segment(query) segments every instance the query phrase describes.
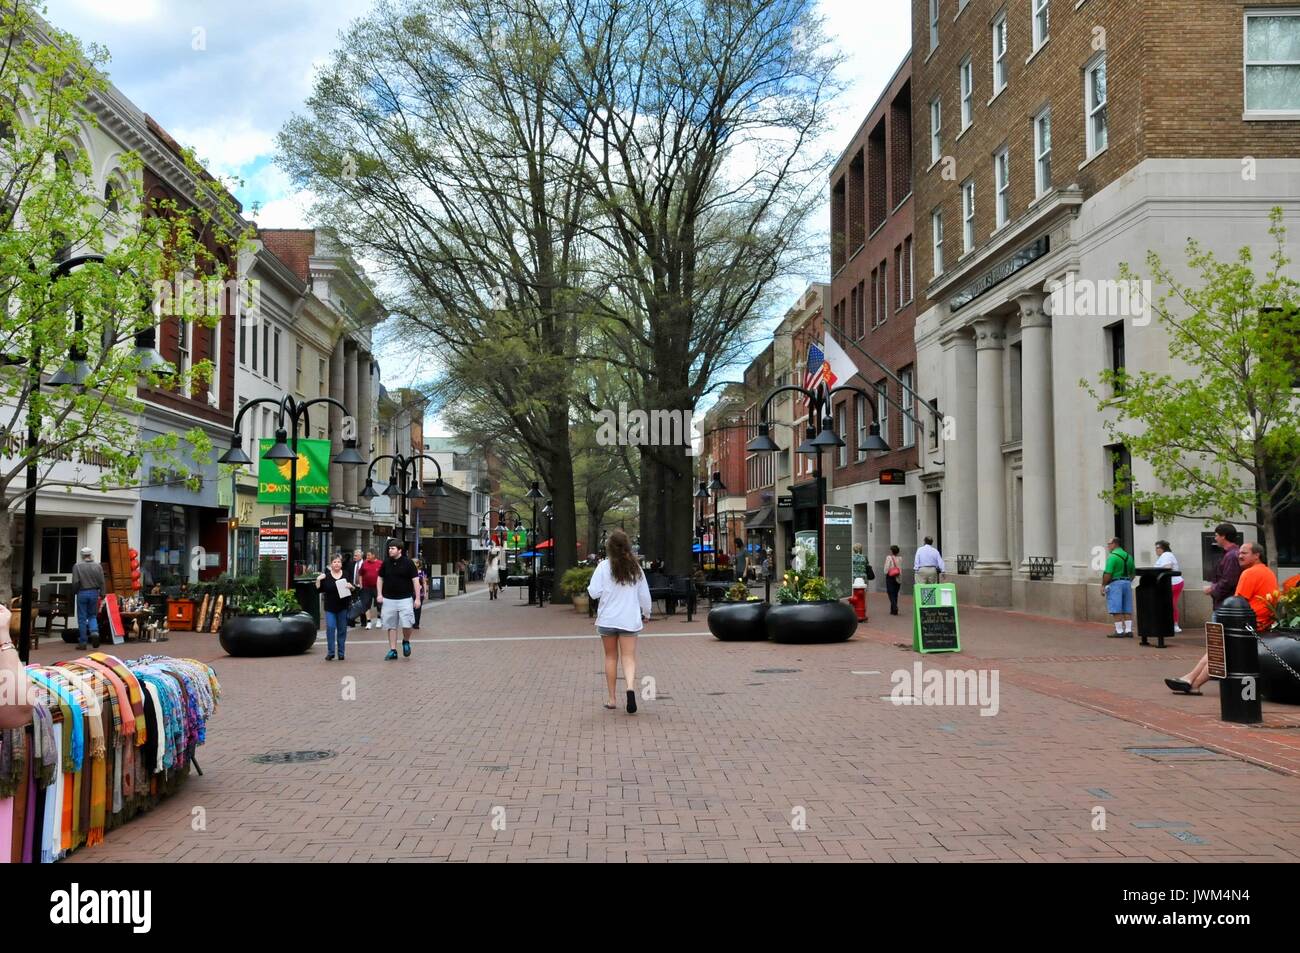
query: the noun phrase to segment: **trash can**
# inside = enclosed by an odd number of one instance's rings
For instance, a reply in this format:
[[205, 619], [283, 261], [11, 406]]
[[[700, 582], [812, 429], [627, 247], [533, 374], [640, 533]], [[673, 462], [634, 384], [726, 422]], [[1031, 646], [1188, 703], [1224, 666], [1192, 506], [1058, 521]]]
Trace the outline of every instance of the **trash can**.
[[1244, 724], [1259, 724], [1262, 720], [1259, 686], [1260, 673], [1257, 640], [1255, 634], [1257, 619], [1251, 604], [1242, 597], [1234, 596], [1224, 600], [1215, 614], [1216, 621], [1224, 626], [1224, 659], [1227, 677], [1220, 680], [1220, 697], [1221, 717], [1223, 721]]
[[320, 594], [316, 587], [316, 579], [315, 575], [297, 577], [294, 581], [294, 590], [300, 606], [314, 619], [316, 630], [319, 630], [321, 621], [321, 605]]
[[1173, 637], [1174, 631], [1172, 580], [1172, 570], [1160, 567], [1144, 567], [1136, 569], [1136, 581], [1135, 601], [1137, 630], [1143, 646], [1149, 646], [1148, 638], [1157, 638], [1157, 648], [1166, 648], [1164, 639]]

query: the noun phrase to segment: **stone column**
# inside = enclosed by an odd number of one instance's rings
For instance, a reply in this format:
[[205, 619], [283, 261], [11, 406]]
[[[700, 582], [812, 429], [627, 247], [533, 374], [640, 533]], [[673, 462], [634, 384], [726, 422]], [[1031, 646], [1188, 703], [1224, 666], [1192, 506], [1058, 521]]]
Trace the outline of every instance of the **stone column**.
[[[358, 390], [357, 407], [351, 408], [357, 423], [357, 448], [359, 453], [368, 460], [373, 456], [374, 449], [373, 418], [373, 376], [371, 372], [373, 357], [369, 351], [362, 350], [359, 355]], [[359, 479], [364, 486], [364, 473], [359, 473]]]
[[978, 548], [977, 570], [982, 573], [1009, 572], [1006, 491], [1002, 445], [1004, 441], [1004, 398], [1003, 361], [1006, 337], [1002, 317], [985, 317], [974, 322], [977, 367], [976, 405], [978, 485]]
[[1056, 557], [1055, 481], [1051, 347], [1051, 319], [1044, 309], [1045, 296], [1038, 291], [1016, 298], [1020, 309], [1022, 372], [1022, 438], [1024, 529], [1024, 552], [1026, 556]]
[[[358, 349], [356, 343], [345, 339], [343, 364], [344, 370], [344, 395], [343, 402], [352, 416], [357, 418], [358, 378]], [[344, 499], [349, 506], [357, 506], [359, 489], [358, 482], [359, 476], [355, 467], [343, 467]]]
[[[345, 356], [344, 338], [340, 337], [334, 348], [329, 361], [329, 376], [328, 395], [335, 400], [345, 402], [345, 378], [344, 374]], [[337, 503], [344, 502], [345, 494], [343, 465], [331, 464], [330, 469], [331, 501]], [[329, 411], [329, 418], [332, 454], [342, 449], [341, 436], [342, 412], [330, 404]]]
[[953, 420], [952, 440], [941, 442], [940, 453], [945, 465], [942, 546], [949, 572], [956, 574], [956, 556], [960, 554], [975, 555], [978, 551], [978, 514], [975, 404], [976, 400], [976, 352], [974, 339], [966, 329], [958, 329], [942, 339], [944, 370], [947, 386], [940, 404], [940, 412]]

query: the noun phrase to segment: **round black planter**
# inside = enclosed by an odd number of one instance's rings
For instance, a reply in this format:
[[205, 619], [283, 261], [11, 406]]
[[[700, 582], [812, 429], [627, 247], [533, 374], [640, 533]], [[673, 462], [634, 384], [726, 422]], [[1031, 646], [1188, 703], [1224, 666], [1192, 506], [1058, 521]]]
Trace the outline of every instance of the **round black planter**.
[[316, 622], [309, 613], [301, 612], [282, 616], [239, 616], [228, 618], [223, 622], [219, 636], [220, 643], [230, 656], [264, 657], [300, 654], [310, 648], [316, 640], [317, 634]]
[[718, 639], [724, 641], [757, 641], [766, 640], [768, 636], [764, 623], [766, 614], [769, 608], [768, 603], [760, 601], [720, 603], [712, 607], [708, 613], [707, 620], [710, 631]]
[[765, 624], [768, 637], [777, 642], [799, 644], [828, 643], [844, 641], [852, 637], [859, 622], [852, 607], [846, 602], [836, 601], [805, 602], [771, 606], [766, 614]]
[[1274, 655], [1264, 649], [1265, 645], [1295, 671], [1300, 672], [1300, 630], [1276, 630], [1260, 637], [1264, 645], [1259, 647], [1258, 655], [1260, 670], [1260, 698], [1265, 701], [1284, 704], [1300, 705], [1300, 680], [1285, 670]]

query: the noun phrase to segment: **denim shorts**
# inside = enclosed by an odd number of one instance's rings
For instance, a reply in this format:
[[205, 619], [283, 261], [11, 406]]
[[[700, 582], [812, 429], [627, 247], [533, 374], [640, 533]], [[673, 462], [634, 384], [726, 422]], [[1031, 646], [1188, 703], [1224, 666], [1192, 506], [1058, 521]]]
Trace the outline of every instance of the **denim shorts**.
[[1132, 614], [1134, 610], [1134, 601], [1131, 580], [1127, 579], [1114, 579], [1106, 586], [1106, 593], [1107, 609], [1109, 614]]
[[598, 626], [597, 631], [602, 636], [635, 636], [639, 633], [635, 631], [631, 631], [613, 627]]

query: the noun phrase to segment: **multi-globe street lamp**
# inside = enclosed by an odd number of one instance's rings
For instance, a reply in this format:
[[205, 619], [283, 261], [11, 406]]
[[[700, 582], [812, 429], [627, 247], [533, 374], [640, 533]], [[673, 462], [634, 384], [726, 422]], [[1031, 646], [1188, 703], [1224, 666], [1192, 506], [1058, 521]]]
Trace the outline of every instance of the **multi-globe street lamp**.
[[721, 478], [720, 471], [714, 471], [709, 486], [713, 496], [713, 539], [714, 561], [715, 569], [719, 566], [720, 541], [722, 537], [720, 528], [718, 511], [719, 497], [726, 492], [726, 487]]
[[[375, 457], [369, 462], [365, 485], [359, 496], [368, 501], [382, 495], [374, 489], [373, 479], [375, 466], [381, 461], [389, 460], [393, 463], [388, 484], [381, 494], [397, 500], [399, 536], [405, 551], [408, 508], [410, 500], [423, 499], [427, 497], [413, 468], [420, 459], [428, 460], [434, 464], [438, 474], [432, 490], [432, 497], [448, 497], [437, 459], [425, 454], [415, 454], [408, 456], [397, 454], [384, 454]], [[415, 546], [418, 552], [419, 546], [418, 539]]]
[[538, 573], [538, 554], [536, 548], [539, 542], [536, 531], [539, 501], [545, 498], [540, 489], [538, 480], [533, 480], [526, 496], [532, 503], [532, 518], [533, 538], [530, 550], [532, 567], [532, 585], [536, 598], [536, 602], [539, 607], [544, 607], [544, 601]]
[[700, 480], [694, 496], [697, 501], [696, 526], [696, 536], [699, 549], [699, 568], [702, 573], [704, 565], [704, 536], [706, 517], [706, 501], [709, 497], [708, 483], [704, 480]]
[[[255, 407], [262, 404], [270, 404], [278, 407], [275, 442], [260, 458], [278, 463], [287, 462], [289, 467], [289, 510], [286, 561], [286, 588], [292, 588], [293, 582], [297, 512], [298, 467], [299, 457], [298, 448], [300, 423], [304, 423], [310, 433], [310, 408], [317, 404], [329, 404], [339, 409], [345, 417], [350, 417], [350, 412], [341, 402], [329, 397], [319, 397], [299, 402], [289, 394], [278, 400], [268, 397], [256, 398], [245, 404], [237, 414], [230, 448], [219, 459], [220, 463], [238, 466], [250, 464], [254, 461], [243, 451], [241, 426], [244, 416]], [[344, 439], [344, 449], [332, 458], [331, 463], [349, 466], [363, 465], [365, 461], [357, 449], [355, 438]], [[292, 429], [286, 429], [286, 417]]]

